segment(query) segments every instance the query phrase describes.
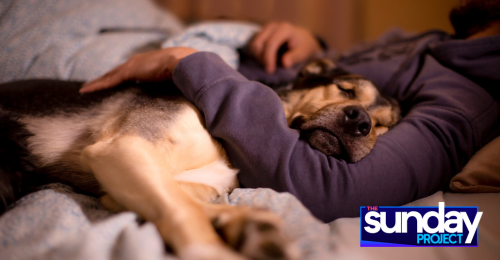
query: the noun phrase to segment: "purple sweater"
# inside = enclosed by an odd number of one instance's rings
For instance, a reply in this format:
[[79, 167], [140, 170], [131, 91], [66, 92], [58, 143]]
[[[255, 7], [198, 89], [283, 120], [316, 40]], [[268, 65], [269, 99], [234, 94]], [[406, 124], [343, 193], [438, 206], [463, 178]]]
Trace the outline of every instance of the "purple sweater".
[[373, 151], [358, 163], [349, 163], [324, 155], [299, 138], [299, 132], [288, 127], [280, 100], [273, 90], [263, 84], [249, 80], [229, 67], [215, 54], [201, 52], [190, 55], [180, 62], [173, 74], [174, 82], [184, 94], [203, 113], [208, 131], [223, 144], [234, 167], [240, 169], [239, 180], [243, 187], [266, 187], [292, 193], [317, 217], [326, 222], [342, 217], [359, 216], [359, 207], [369, 205], [401, 205], [429, 195], [448, 186], [451, 177], [460, 171], [473, 154], [499, 133], [500, 129], [498, 122], [500, 111], [499, 104], [485, 89], [495, 94], [500, 85], [500, 35], [472, 40], [453, 40], [442, 32], [432, 32], [415, 37], [379, 42], [360, 51], [342, 57], [339, 61], [340, 66], [347, 70], [364, 76], [375, 82], [383, 93], [397, 98], [402, 104], [404, 119], [386, 134], [379, 137]]

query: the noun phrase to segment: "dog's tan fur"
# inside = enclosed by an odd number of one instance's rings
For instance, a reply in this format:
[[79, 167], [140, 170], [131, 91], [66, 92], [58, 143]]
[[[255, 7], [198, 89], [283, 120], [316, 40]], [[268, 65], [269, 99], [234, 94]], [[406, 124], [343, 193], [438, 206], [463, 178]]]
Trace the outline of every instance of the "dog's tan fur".
[[[131, 210], [156, 225], [163, 239], [172, 246], [182, 259], [236, 259], [241, 258], [233, 249], [248, 257], [258, 259], [288, 259], [296, 257], [296, 250], [282, 234], [280, 219], [268, 212], [251, 208], [208, 204], [216, 197], [237, 187], [236, 170], [232, 168], [221, 145], [206, 132], [201, 114], [191, 103], [181, 97], [168, 100], [141, 96], [140, 91], [132, 89], [117, 94], [92, 107], [88, 107], [76, 114], [61, 113], [42, 117], [25, 116], [20, 120], [33, 135], [27, 139], [32, 154], [38, 158], [38, 168], [61, 172], [59, 179], [81, 190], [101, 197], [102, 204], [114, 211]], [[299, 115], [308, 119], [321, 116], [325, 107], [337, 109], [352, 104], [360, 105], [370, 111], [373, 126], [370, 134], [360, 140], [360, 154], [356, 158], [366, 155], [375, 143], [376, 135], [384, 132], [398, 120], [389, 106], [374, 106], [378, 93], [373, 84], [358, 77], [347, 77], [335, 81], [331, 84], [310, 89], [292, 91], [281, 96], [289, 125]], [[346, 96], [340, 88], [348, 89], [357, 92], [355, 98]], [[308, 69], [315, 72], [317, 64], [313, 63]]]

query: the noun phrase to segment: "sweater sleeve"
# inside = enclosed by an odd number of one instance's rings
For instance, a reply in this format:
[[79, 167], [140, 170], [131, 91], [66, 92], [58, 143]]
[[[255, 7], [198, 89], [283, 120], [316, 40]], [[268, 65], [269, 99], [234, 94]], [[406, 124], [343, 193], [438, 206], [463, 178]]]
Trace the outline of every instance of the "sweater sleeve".
[[[213, 53], [194, 53], [183, 59], [178, 65], [173, 75], [174, 82], [183, 93], [203, 114], [208, 132], [222, 143], [233, 166], [240, 170], [239, 181], [245, 187], [266, 187], [292, 193], [317, 217], [326, 222], [341, 217], [359, 216], [359, 207], [369, 205], [401, 205], [431, 194], [447, 185], [452, 173], [460, 169], [485, 138], [491, 138], [496, 129], [490, 119], [499, 117], [499, 106], [483, 91], [475, 92], [459, 81], [451, 80], [444, 82], [449, 87], [442, 88], [443, 82], [429, 80], [423, 82], [416, 88], [411, 110], [401, 122], [385, 135], [379, 137], [373, 151], [358, 163], [349, 163], [323, 154], [309, 146], [307, 142], [300, 139], [298, 131], [289, 128], [278, 96], [269, 88], [257, 82], [250, 81], [229, 67]], [[469, 106], [475, 106], [469, 114], [463, 111]], [[460, 87], [465, 91], [464, 95], [458, 95]], [[473, 124], [486, 121], [490, 123]]]

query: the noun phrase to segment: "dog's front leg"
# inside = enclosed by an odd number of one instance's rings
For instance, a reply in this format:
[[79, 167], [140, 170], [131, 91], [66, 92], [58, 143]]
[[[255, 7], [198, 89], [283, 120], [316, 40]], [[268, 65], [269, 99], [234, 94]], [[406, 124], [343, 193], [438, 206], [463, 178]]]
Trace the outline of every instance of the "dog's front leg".
[[127, 209], [135, 212], [147, 220], [153, 222], [157, 227], [165, 242], [169, 243], [182, 259], [239, 259], [238, 255], [225, 246], [214, 230], [203, 208], [195, 200], [185, 193], [174, 179], [169, 171], [169, 167], [163, 159], [166, 155], [153, 144], [142, 138], [134, 136], [123, 136], [108, 142], [99, 142], [84, 149], [82, 153], [82, 165], [93, 172], [103, 189], [119, 204]]

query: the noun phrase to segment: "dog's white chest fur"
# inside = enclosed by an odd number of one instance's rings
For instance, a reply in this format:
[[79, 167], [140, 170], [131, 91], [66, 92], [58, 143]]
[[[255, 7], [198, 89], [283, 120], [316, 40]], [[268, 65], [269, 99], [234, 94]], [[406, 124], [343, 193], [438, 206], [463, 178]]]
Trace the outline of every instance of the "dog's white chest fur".
[[197, 183], [204, 184], [214, 188], [220, 194], [228, 192], [237, 187], [238, 184], [236, 176], [238, 172], [237, 170], [229, 168], [227, 164], [224, 160], [220, 159], [212, 163], [204, 166], [200, 168], [189, 170], [182, 172], [174, 176], [177, 181], [181, 181]]

